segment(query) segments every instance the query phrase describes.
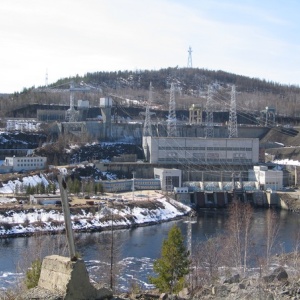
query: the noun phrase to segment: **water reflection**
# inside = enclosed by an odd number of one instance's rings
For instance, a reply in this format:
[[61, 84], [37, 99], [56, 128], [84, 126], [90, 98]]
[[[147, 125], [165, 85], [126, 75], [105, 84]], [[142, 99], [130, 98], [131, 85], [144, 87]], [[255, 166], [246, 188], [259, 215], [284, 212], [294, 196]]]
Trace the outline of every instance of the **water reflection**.
[[[119, 252], [118, 254], [121, 266], [123, 264], [123, 270], [120, 276], [119, 287], [125, 289], [134, 279], [143, 287], [148, 287], [147, 280], [148, 276], [152, 273], [152, 266], [154, 259], [160, 256], [161, 246], [163, 241], [167, 236], [169, 230], [175, 223], [180, 227], [185, 238], [187, 239], [188, 233], [188, 227], [184, 220], [180, 220], [156, 225], [125, 230], [114, 231], [115, 241], [115, 245]], [[64, 235], [51, 235], [47, 236], [0, 239], [0, 288], [10, 286], [18, 276], [19, 270], [17, 267], [20, 261], [25, 261], [24, 266], [41, 250], [42, 256], [52, 254], [67, 255], [67, 251], [65, 239]], [[111, 237], [111, 231], [105, 232], [93, 233], [75, 233], [76, 249], [82, 256], [86, 263], [92, 278], [96, 281], [101, 280], [101, 270], [107, 267], [107, 248], [109, 248]], [[217, 234], [223, 233], [228, 214], [223, 210], [204, 210], [200, 212], [196, 223], [191, 224], [192, 230], [192, 242], [193, 250], [199, 242]], [[275, 211], [278, 217], [279, 229], [276, 251], [292, 251], [294, 246], [300, 223], [299, 215], [283, 211]], [[258, 254], [263, 253], [264, 249], [266, 232], [266, 214], [267, 210], [255, 210], [253, 227], [255, 248]]]

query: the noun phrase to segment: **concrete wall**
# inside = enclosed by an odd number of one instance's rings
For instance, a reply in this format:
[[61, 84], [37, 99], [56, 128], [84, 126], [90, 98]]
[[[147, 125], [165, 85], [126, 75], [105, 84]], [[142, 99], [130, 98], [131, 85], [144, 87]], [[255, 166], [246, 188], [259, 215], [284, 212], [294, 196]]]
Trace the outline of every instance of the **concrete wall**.
[[88, 299], [92, 300], [109, 298], [112, 297], [112, 292], [107, 289], [96, 289], [90, 282], [88, 273], [83, 260], [71, 261], [69, 258], [56, 255], [44, 257], [38, 286], [47, 290], [55, 292], [59, 292], [63, 294], [65, 300], [75, 300]]
[[[133, 136], [139, 143], [142, 143], [143, 121], [139, 123], [111, 123], [111, 139], [120, 139], [125, 137], [129, 137]], [[177, 132], [179, 137], [205, 137], [205, 127], [200, 125], [177, 124]], [[238, 133], [239, 137], [244, 138], [260, 138], [266, 134], [270, 129], [266, 127], [253, 126], [251, 127], [241, 126], [243, 127], [238, 127]], [[94, 137], [100, 139], [105, 139], [105, 126], [102, 122], [96, 121], [87, 121], [86, 126], [89, 134]], [[153, 136], [163, 137], [167, 136], [166, 128], [167, 128], [166, 124], [152, 124], [152, 132]], [[214, 126], [214, 138], [228, 138], [228, 126]]]
[[[212, 165], [204, 163], [205, 164], [191, 165], [193, 166], [178, 164], [179, 163], [169, 164], [162, 164], [140, 163], [121, 162], [115, 163], [111, 162], [105, 163], [99, 162], [95, 162], [95, 166], [102, 171], [115, 172], [119, 173], [123, 175], [127, 178], [132, 178], [132, 172], [135, 171], [137, 178], [154, 178], [154, 168], [173, 168], [182, 170], [182, 181], [232, 181], [232, 172], [237, 171], [235, 172], [241, 173], [241, 178], [244, 180], [248, 180], [248, 170], [240, 171], [246, 168], [242, 165], [230, 165], [230, 171], [224, 171], [224, 164], [218, 164]], [[253, 166], [249, 165], [247, 166], [250, 168]]]

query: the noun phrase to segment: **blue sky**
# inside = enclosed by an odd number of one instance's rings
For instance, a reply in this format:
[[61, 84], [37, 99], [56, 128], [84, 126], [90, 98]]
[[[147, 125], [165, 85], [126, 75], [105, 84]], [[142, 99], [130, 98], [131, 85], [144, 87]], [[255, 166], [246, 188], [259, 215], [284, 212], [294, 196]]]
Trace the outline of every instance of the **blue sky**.
[[98, 0], [1, 0], [1, 10], [0, 29], [1, 47], [0, 54], [0, 93], [20, 91], [25, 87], [44, 85], [47, 71], [49, 84], [67, 76], [83, 75], [88, 72], [104, 71], [157, 69], [176, 66], [187, 67], [188, 47], [192, 47], [192, 55], [193, 67], [215, 70], [222, 70], [238, 74], [286, 84], [300, 84], [300, 20], [298, 16], [300, 9], [300, 1], [294, 0], [279, 1], [263, 0], [239, 0]]

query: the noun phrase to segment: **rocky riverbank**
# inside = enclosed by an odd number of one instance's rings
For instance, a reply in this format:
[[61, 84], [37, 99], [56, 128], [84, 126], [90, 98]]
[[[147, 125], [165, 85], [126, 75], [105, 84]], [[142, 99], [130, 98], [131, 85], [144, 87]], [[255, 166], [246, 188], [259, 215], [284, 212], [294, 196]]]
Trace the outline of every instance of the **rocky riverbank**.
[[[146, 300], [175, 300], [208, 300], [219, 299], [236, 300], [240, 299], [253, 300], [261, 299], [264, 300], [287, 299], [300, 299], [300, 284], [299, 280], [291, 280], [286, 270], [282, 267], [278, 267], [265, 276], [257, 277], [258, 276], [243, 278], [238, 274], [237, 274], [228, 278], [221, 283], [203, 286], [192, 291], [190, 291], [186, 288], [181, 291], [178, 295], [169, 295], [165, 293], [161, 294], [156, 290], [138, 293], [137, 292], [127, 293], [112, 296], [111, 300], [133, 300], [137, 299]], [[23, 297], [16, 299], [41, 299], [58, 300], [63, 299], [62, 295], [37, 287], [23, 294]]]

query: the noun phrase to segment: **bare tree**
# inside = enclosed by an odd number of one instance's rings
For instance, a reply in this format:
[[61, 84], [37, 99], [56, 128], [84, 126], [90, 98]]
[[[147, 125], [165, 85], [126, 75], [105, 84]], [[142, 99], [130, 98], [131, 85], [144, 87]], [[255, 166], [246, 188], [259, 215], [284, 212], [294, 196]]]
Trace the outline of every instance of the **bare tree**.
[[300, 231], [299, 229], [295, 235], [294, 241], [293, 254], [292, 252], [293, 258], [293, 266], [296, 271], [299, 272], [299, 257], [300, 241]]
[[250, 204], [234, 201], [229, 207], [229, 215], [228, 219], [226, 223], [226, 250], [228, 250], [223, 252], [226, 256], [228, 264], [231, 261], [234, 267], [238, 268], [242, 267], [244, 273], [246, 272], [248, 260], [249, 260], [249, 248], [251, 245], [252, 233], [251, 231], [253, 219], [253, 210]]
[[104, 232], [101, 241], [98, 245], [99, 249], [100, 263], [96, 276], [103, 282], [109, 285], [112, 290], [116, 292], [117, 286], [117, 281], [120, 273], [122, 269], [121, 258], [122, 239], [119, 232], [114, 229], [116, 219], [117, 220], [116, 208], [112, 203], [112, 207], [105, 209], [107, 220], [110, 224], [110, 227], [108, 231]]
[[266, 257], [265, 255], [266, 261], [266, 266], [268, 269], [271, 261], [271, 259], [273, 250], [278, 236], [279, 228], [279, 224], [277, 215], [275, 211], [271, 209], [269, 209], [266, 214], [266, 222], [265, 226], [266, 240], [266, 246], [265, 244], [266, 252]]
[[199, 243], [196, 247], [195, 254], [192, 261], [193, 278], [192, 282], [197, 286], [206, 283], [210, 284], [217, 280], [219, 276], [218, 270], [221, 264], [222, 242], [223, 236], [218, 236], [214, 237], [210, 237], [206, 240]]

